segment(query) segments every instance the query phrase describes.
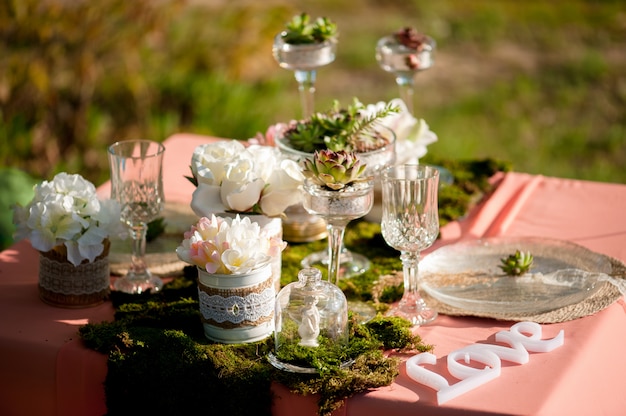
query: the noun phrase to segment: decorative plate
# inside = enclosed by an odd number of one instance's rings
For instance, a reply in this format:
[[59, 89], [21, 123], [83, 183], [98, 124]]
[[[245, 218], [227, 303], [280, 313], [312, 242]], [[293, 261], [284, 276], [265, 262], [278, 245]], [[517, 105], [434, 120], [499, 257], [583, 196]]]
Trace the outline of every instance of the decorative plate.
[[[479, 240], [456, 243], [437, 249], [423, 259], [419, 267], [421, 287], [429, 296], [444, 304], [470, 312], [485, 314], [538, 314], [580, 302], [593, 295], [602, 285], [598, 280], [599, 274], [611, 274], [612, 266], [607, 257], [570, 242], [538, 238], [489, 238]], [[533, 266], [529, 272], [519, 277], [507, 276], [499, 267], [501, 259], [513, 253], [517, 250], [528, 251], [534, 256]]]

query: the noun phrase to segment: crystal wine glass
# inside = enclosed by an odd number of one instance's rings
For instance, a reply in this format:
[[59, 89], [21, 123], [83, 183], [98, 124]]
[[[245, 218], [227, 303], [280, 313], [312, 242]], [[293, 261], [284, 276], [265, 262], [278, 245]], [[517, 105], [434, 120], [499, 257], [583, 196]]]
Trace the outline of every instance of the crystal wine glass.
[[[376, 59], [379, 65], [382, 69], [395, 75], [395, 79], [399, 89], [400, 97], [405, 103], [409, 112], [414, 115], [414, 78], [417, 73], [430, 68], [434, 62], [433, 55], [436, 48], [436, 43], [431, 37], [420, 34], [408, 28], [393, 35], [385, 36], [378, 41], [376, 48]], [[399, 38], [408, 39], [403, 43]]]
[[147, 224], [158, 217], [164, 206], [164, 200], [162, 178], [162, 163], [165, 147], [159, 143], [147, 140], [130, 140], [115, 143], [108, 148], [111, 178], [111, 198], [117, 200], [122, 207], [121, 220], [128, 226], [132, 240], [132, 247], [131, 264], [126, 275], [116, 280], [114, 288], [119, 291], [139, 294], [150, 290], [155, 292], [160, 290], [163, 285], [162, 280], [150, 272], [146, 264], [145, 259]]
[[382, 207], [383, 211], [381, 226], [382, 234], [387, 244], [400, 251], [403, 268], [404, 293], [398, 305], [390, 310], [390, 314], [406, 318], [414, 325], [421, 325], [433, 321], [437, 316], [437, 312], [428, 306], [419, 294], [418, 277], [418, 267], [420, 259], [420, 251], [430, 247], [437, 238], [439, 231], [438, 206], [438, 189], [439, 171], [435, 166], [406, 164], [389, 167], [382, 172]]
[[337, 43], [335, 39], [330, 39], [320, 43], [304, 44], [291, 44], [284, 41], [283, 36], [283, 31], [275, 36], [272, 50], [274, 58], [282, 68], [288, 69], [294, 71], [295, 78], [298, 83], [302, 107], [303, 119], [314, 113], [314, 101], [316, 76], [317, 68], [330, 64], [335, 60], [336, 47]]

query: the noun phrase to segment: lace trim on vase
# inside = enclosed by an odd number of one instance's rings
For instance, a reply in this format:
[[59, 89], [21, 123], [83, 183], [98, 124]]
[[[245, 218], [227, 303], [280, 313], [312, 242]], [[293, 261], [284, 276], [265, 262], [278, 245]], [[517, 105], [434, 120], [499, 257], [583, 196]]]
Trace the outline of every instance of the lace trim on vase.
[[199, 283], [198, 287], [200, 311], [204, 322], [224, 328], [236, 328], [250, 325], [254, 326], [273, 320], [274, 310], [275, 292], [272, 276], [258, 285], [244, 288], [228, 289], [215, 288]]
[[87, 263], [76, 266], [70, 263], [64, 262], [58, 262], [40, 254], [39, 285], [49, 291], [66, 295], [84, 295], [96, 293], [107, 290], [110, 282], [109, 264], [107, 256], [92, 263]]

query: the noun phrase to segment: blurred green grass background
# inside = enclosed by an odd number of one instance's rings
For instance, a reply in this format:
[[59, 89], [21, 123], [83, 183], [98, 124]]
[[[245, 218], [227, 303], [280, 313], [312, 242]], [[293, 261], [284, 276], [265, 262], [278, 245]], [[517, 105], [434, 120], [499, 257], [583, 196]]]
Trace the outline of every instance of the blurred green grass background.
[[[439, 0], [435, 2], [408, 0], [231, 1], [227, 0], [106, 0], [92, 1], [34, 0], [6, 0], [0, 4], [0, 155], [2, 189], [0, 213], [8, 217], [7, 201], [27, 202], [32, 180], [50, 179], [56, 172], [80, 173], [97, 185], [108, 179], [106, 147], [119, 139], [146, 138], [161, 141], [179, 131], [246, 140], [273, 123], [300, 117], [297, 87], [292, 73], [278, 67], [271, 55], [272, 38], [291, 16], [302, 11], [336, 21], [340, 34], [336, 61], [318, 71], [316, 109], [325, 110], [336, 100], [347, 104], [356, 96], [365, 104], [398, 97], [394, 78], [378, 67], [373, 54], [377, 39], [407, 25], [436, 38], [438, 48], [434, 67], [416, 76], [416, 111], [438, 135], [439, 141], [429, 147], [429, 156], [467, 159], [489, 157], [510, 161], [515, 170], [552, 176], [626, 183], [626, 3], [619, 0]], [[10, 223], [0, 230], [4, 244], [11, 231]]]

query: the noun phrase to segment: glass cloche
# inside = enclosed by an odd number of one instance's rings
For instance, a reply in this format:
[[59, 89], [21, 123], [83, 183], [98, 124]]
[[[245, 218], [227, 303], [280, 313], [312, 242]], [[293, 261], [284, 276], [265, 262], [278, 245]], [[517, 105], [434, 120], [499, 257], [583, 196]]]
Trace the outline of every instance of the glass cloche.
[[276, 298], [275, 311], [275, 351], [269, 355], [270, 362], [279, 369], [293, 372], [306, 373], [314, 373], [318, 371], [312, 364], [319, 358], [317, 354], [322, 354], [331, 359], [335, 357], [340, 360], [349, 341], [347, 300], [342, 291], [335, 285], [322, 279], [321, 271], [316, 268], [307, 268], [300, 271], [298, 275], [298, 281], [286, 285], [279, 293]]

